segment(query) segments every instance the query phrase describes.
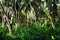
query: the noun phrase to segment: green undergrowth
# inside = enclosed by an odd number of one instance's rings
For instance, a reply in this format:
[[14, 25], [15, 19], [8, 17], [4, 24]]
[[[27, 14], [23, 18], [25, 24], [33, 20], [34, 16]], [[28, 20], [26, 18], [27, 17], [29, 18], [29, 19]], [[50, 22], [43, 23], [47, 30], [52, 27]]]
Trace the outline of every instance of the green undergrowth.
[[47, 26], [47, 25], [43, 27], [40, 26], [40, 25], [33, 23], [27, 26], [21, 25], [17, 27], [17, 30], [15, 26], [12, 27], [12, 34], [8, 35], [8, 30], [7, 26], [1, 27], [0, 25], [0, 40], [60, 40], [60, 25], [58, 24], [56, 24], [56, 30], [53, 30], [51, 26]]

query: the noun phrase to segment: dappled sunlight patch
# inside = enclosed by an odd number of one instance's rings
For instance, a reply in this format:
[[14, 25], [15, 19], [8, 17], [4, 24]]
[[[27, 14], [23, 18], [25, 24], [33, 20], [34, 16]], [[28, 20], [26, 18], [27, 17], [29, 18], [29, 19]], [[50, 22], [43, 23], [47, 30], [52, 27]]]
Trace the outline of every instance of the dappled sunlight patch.
[[52, 40], [55, 40], [54, 36], [51, 36]]

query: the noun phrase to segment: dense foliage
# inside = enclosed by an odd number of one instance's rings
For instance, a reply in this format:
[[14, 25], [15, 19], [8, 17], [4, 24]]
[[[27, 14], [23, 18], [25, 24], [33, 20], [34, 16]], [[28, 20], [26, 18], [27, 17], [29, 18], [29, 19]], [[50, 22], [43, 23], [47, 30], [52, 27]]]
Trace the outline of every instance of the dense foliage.
[[60, 40], [60, 1], [58, 0], [0, 0], [0, 40]]
[[14, 27], [16, 26], [13, 26], [12, 33], [13, 31], [12, 35], [7, 33], [8, 31], [6, 25], [3, 29], [0, 25], [0, 40], [60, 40], [60, 26], [59, 28], [60, 25], [56, 25], [59, 27], [56, 27], [56, 30], [53, 30], [51, 26], [47, 27], [49, 26], [42, 27], [37, 24], [33, 24], [35, 23], [31, 24], [28, 26], [27, 27], [22, 25], [18, 27], [17, 31]]

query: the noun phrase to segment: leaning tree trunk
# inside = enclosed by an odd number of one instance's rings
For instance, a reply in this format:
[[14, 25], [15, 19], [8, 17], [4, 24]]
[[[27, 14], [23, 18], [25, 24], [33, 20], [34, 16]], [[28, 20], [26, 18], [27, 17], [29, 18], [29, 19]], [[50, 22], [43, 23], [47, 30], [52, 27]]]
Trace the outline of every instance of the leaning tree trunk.
[[7, 25], [9, 33], [10, 35], [12, 33], [11, 30], [9, 21], [8, 16], [8, 11], [7, 7], [3, 7], [3, 4], [1, 4], [2, 10], [3, 10], [2, 21], [2, 26], [5, 26], [3, 25], [7, 23]]
[[3, 17], [2, 21], [3, 19], [3, 24], [1, 25], [7, 24], [8, 30], [9, 30], [9, 34], [13, 33], [11, 31], [11, 29], [8, 17], [8, 14], [7, 7], [6, 10], [3, 9], [4, 14]]

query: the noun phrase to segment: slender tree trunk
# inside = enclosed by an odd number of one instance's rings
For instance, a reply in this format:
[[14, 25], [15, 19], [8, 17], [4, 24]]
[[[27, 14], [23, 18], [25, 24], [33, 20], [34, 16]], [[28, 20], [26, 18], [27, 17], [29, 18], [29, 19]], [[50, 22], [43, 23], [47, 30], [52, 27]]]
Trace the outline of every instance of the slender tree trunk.
[[52, 26], [55, 31], [55, 24], [56, 22], [55, 17], [58, 16], [57, 9], [57, 5], [55, 4], [55, 0], [51, 0], [51, 4], [50, 9], [52, 20]]
[[28, 27], [28, 12], [26, 12], [26, 24]]
[[37, 18], [39, 18], [38, 15], [38, 8], [36, 6], [34, 7], [36, 19], [37, 23], [39, 19]]

